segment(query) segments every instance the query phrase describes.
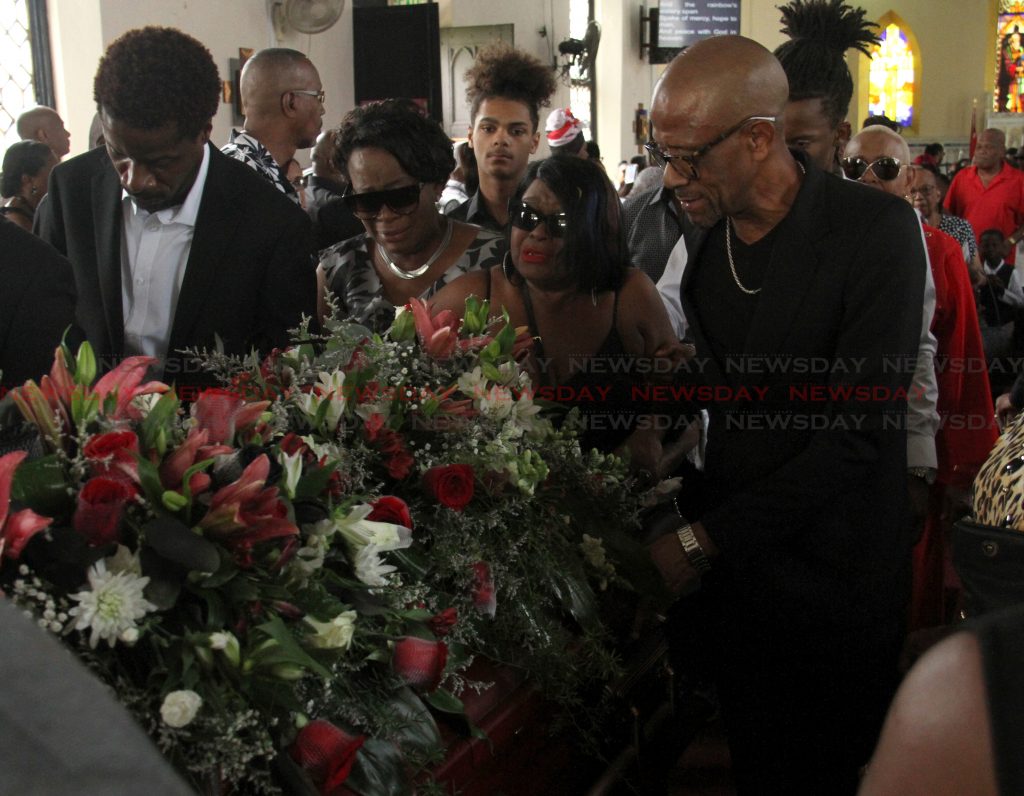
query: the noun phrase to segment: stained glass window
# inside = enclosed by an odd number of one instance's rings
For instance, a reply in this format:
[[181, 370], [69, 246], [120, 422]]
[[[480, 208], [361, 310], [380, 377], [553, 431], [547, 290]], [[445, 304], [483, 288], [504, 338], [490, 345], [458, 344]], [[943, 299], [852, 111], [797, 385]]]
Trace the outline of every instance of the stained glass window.
[[871, 115], [884, 115], [905, 127], [913, 126], [914, 119], [915, 85], [915, 55], [912, 39], [905, 25], [893, 18], [884, 18], [880, 24], [879, 43], [873, 46], [869, 74], [869, 111]]
[[993, 110], [998, 113], [1024, 113], [1024, 2], [1011, 2], [1007, 0], [1001, 0], [997, 20], [997, 30], [996, 45], [997, 49], [995, 83], [993, 89]]
[[13, 2], [0, 2], [0, 133], [2, 140], [0, 147], [4, 149], [19, 139], [15, 127], [16, 116], [23, 110], [36, 105], [33, 84], [33, 66], [29, 30], [29, 16], [27, 0], [13, 0]]

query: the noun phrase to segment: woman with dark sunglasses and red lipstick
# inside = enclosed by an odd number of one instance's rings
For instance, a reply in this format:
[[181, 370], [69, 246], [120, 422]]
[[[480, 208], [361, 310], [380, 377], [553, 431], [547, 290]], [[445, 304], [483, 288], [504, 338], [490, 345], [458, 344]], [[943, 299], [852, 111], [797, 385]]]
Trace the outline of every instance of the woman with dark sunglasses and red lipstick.
[[385, 331], [394, 319], [396, 309], [415, 297], [429, 298], [445, 284], [468, 272], [498, 264], [507, 247], [502, 235], [451, 219], [437, 212], [436, 204], [455, 164], [450, 139], [436, 122], [425, 116], [412, 101], [395, 99], [357, 108], [346, 116], [340, 128], [336, 165], [350, 184], [343, 200], [362, 222], [365, 232], [322, 251], [318, 271], [321, 321], [328, 312], [326, 291], [333, 293], [339, 318], [351, 317], [375, 331]]
[[[638, 269], [630, 267], [620, 224], [620, 204], [614, 188], [599, 163], [575, 158], [554, 157], [531, 163], [509, 203], [509, 252], [500, 268], [468, 274], [439, 291], [431, 303], [433, 311], [449, 308], [461, 316], [468, 295], [490, 300], [493, 316], [505, 308], [515, 326], [527, 326], [535, 342], [528, 365], [538, 397], [555, 397], [582, 408], [584, 417], [583, 445], [612, 452], [627, 439], [635, 468], [656, 476], [671, 466], [663, 460], [657, 424], [641, 420], [652, 407], [643, 401], [643, 382], [657, 370], [653, 353], [664, 344], [680, 359], [683, 353], [653, 282]], [[666, 358], [661, 373], [671, 370], [674, 362]]]

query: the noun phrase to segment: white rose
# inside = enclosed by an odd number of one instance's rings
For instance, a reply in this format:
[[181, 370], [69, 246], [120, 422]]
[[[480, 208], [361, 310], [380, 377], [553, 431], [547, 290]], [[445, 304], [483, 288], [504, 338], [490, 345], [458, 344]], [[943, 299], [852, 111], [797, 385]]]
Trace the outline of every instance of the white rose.
[[168, 693], [165, 697], [160, 710], [162, 719], [165, 724], [173, 728], [183, 728], [193, 721], [203, 701], [201, 697], [195, 692], [190, 690], [180, 690]]

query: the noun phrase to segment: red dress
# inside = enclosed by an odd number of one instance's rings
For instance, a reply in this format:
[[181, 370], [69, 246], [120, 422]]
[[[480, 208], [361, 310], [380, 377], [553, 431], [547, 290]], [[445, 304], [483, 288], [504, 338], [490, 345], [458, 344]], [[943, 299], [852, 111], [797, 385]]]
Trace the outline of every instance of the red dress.
[[940, 425], [936, 438], [938, 476], [930, 492], [928, 510], [921, 539], [914, 550], [914, 586], [910, 622], [911, 630], [944, 623], [944, 587], [949, 559], [944, 528], [946, 493], [950, 488], [967, 489], [987, 457], [998, 435], [974, 297], [960, 245], [950, 236], [929, 225], [923, 226], [936, 292], [936, 307], [931, 329], [937, 340], [936, 368]]

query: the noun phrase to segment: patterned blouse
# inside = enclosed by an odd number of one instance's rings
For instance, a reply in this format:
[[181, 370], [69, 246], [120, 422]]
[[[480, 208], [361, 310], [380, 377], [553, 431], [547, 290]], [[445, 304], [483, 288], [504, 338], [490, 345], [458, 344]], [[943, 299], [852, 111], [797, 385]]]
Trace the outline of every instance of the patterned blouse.
[[[342, 317], [351, 317], [372, 330], [384, 333], [394, 320], [396, 307], [383, 295], [383, 286], [374, 266], [371, 248], [373, 242], [363, 233], [336, 244], [321, 253], [321, 265], [325, 272], [327, 289], [333, 293]], [[508, 247], [503, 235], [489, 230], [479, 229], [477, 235], [457, 261], [419, 297], [425, 299], [433, 295], [449, 282], [470, 271], [489, 268], [500, 264]]]
[[940, 218], [939, 229], [954, 238], [964, 250], [966, 261], [971, 264], [977, 251], [977, 243], [973, 229], [967, 221], [961, 217], [941, 212]]

